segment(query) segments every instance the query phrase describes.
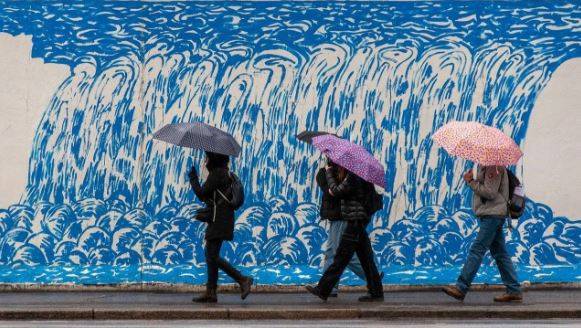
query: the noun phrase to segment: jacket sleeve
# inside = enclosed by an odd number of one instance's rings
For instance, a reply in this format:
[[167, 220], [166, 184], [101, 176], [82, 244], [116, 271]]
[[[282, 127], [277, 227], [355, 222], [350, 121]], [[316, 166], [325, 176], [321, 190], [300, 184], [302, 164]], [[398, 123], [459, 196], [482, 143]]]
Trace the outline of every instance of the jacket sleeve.
[[503, 176], [503, 172], [495, 173], [490, 173], [485, 169], [483, 181], [479, 180], [474, 180], [469, 183], [470, 188], [472, 189], [475, 194], [487, 200], [493, 200], [498, 195]]
[[332, 196], [336, 197], [341, 198], [351, 193], [353, 189], [353, 179], [352, 175], [348, 173], [345, 179], [340, 183], [338, 183], [333, 173], [326, 169], [326, 174], [327, 182], [329, 186], [329, 190]]
[[207, 178], [203, 185], [200, 185], [199, 179], [197, 176], [190, 180], [191, 187], [198, 198], [203, 201], [210, 199], [213, 195], [213, 192], [218, 189], [220, 180], [218, 175], [210, 173]]
[[328, 192], [329, 187], [328, 186], [325, 170], [324, 168], [320, 168], [316, 176], [316, 180], [317, 184], [321, 189], [324, 192]]

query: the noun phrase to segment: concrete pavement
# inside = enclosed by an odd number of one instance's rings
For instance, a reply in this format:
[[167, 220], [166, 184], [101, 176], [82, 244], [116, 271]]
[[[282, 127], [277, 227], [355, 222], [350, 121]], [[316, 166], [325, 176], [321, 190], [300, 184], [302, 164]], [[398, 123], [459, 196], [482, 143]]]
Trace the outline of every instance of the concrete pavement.
[[193, 327], [200, 328], [236, 328], [240, 327], [249, 328], [302, 328], [306, 327], [315, 328], [372, 328], [393, 327], [416, 328], [491, 328], [564, 328], [581, 327], [581, 319], [518, 320], [508, 319], [501, 320], [493, 319], [459, 320], [435, 320], [397, 319], [388, 321], [373, 319], [355, 319], [351, 320], [262, 320], [255, 321], [251, 320], [242, 321], [226, 320], [153, 320], [146, 321], [140, 320], [129, 321], [125, 320], [57, 321], [0, 321], [0, 328], [121, 328], [153, 327], [160, 328], [189, 328]]
[[525, 293], [525, 301], [521, 304], [496, 304], [491, 300], [498, 291], [479, 291], [471, 292], [463, 303], [455, 301], [444, 294], [436, 291], [387, 292], [385, 302], [368, 304], [360, 303], [356, 300], [360, 293], [342, 293], [339, 298], [330, 300], [325, 303], [307, 293], [263, 293], [251, 294], [246, 301], [242, 301], [237, 293], [219, 294], [219, 303], [212, 305], [199, 305], [191, 302], [192, 294], [177, 293], [129, 292], [17, 292], [0, 294], [0, 320], [169, 320], [202, 319], [274, 320], [283, 319], [302, 320], [339, 319], [358, 319], [437, 318], [460, 319], [488, 318], [527, 319], [569, 318], [581, 318], [581, 289], [571, 290], [532, 290]]

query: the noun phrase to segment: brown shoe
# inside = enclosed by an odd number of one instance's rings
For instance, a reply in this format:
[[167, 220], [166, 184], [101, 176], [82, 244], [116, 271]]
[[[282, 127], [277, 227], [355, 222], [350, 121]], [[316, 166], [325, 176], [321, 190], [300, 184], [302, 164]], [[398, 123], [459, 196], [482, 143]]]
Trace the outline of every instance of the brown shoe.
[[522, 294], [509, 294], [505, 293], [505, 294], [498, 296], [494, 297], [494, 302], [506, 302], [504, 303], [511, 302], [515, 302], [519, 303], [523, 301], [523, 297]]
[[465, 294], [456, 287], [454, 286], [447, 286], [442, 289], [447, 295], [448, 295], [460, 301], [463, 301], [465, 297]]

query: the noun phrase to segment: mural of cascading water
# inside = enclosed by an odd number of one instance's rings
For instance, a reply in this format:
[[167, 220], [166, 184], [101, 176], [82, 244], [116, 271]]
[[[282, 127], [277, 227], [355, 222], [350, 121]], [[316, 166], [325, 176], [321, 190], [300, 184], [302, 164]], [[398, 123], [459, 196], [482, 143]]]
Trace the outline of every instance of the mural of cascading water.
[[[321, 156], [309, 145], [294, 140], [301, 130], [330, 130], [367, 147], [387, 166], [384, 210], [378, 213], [368, 228], [387, 282], [422, 283], [447, 283], [461, 264], [478, 227], [469, 210], [470, 198], [459, 174], [472, 165], [450, 157], [431, 143], [431, 134], [449, 120], [476, 120], [500, 128], [520, 143], [525, 139], [528, 120], [538, 95], [561, 62], [581, 55], [578, 33], [581, 10], [575, 3], [472, 3], [414, 2], [337, 3], [116, 2], [64, 5], [55, 3], [5, 2], [0, 10], [1, 32], [31, 34], [34, 42], [33, 56], [71, 66], [71, 74], [54, 94], [39, 125], [32, 147], [28, 180], [22, 203], [0, 211], [0, 257], [2, 281], [105, 283], [127, 281], [204, 282], [203, 225], [192, 219], [200, 205], [193, 197], [186, 175], [191, 165], [201, 167], [201, 152], [175, 147], [152, 140], [152, 133], [167, 123], [197, 120], [209, 123], [233, 134], [244, 148], [232, 166], [245, 183], [248, 199], [237, 220], [235, 241], [224, 248], [225, 257], [254, 271], [261, 283], [292, 283], [313, 281], [317, 276], [326, 238], [325, 223], [318, 221], [318, 191], [313, 181]], [[580, 223], [573, 218], [555, 217], [547, 206], [531, 201], [527, 212], [512, 231], [509, 246], [526, 279], [537, 281], [569, 281], [578, 277]], [[352, 274], [345, 274], [347, 283], [360, 283]], [[528, 267], [543, 265], [542, 275]]]

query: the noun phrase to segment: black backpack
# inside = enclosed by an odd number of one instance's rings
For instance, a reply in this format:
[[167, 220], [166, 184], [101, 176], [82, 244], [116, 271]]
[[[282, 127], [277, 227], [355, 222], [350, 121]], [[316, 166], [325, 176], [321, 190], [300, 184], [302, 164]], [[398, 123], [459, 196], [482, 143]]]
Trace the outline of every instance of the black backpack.
[[366, 200], [364, 206], [366, 211], [369, 216], [371, 216], [383, 208], [383, 198], [376, 190], [373, 184], [369, 183], [368, 184], [368, 190]]
[[232, 196], [230, 200], [225, 194], [218, 190], [218, 192], [223, 199], [227, 202], [227, 204], [235, 210], [239, 209], [243, 205], [244, 201], [244, 189], [240, 179], [236, 174], [230, 172], [230, 177], [232, 181], [231, 186], [230, 184], [229, 190]]
[[508, 207], [509, 215], [512, 219], [516, 219], [520, 217], [524, 213], [526, 200], [525, 196], [517, 195], [514, 192], [516, 187], [521, 186], [521, 182], [520, 181], [513, 172], [508, 169], [506, 171], [508, 176], [509, 186], [509, 192]]

